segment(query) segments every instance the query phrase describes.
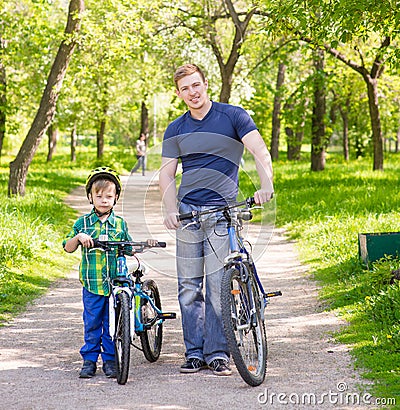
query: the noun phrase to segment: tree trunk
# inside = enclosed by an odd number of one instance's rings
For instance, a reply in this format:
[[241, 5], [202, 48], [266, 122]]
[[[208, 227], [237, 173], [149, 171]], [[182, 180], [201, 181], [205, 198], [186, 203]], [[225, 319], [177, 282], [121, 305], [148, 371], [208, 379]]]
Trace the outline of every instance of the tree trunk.
[[47, 130], [48, 138], [48, 149], [47, 162], [51, 162], [54, 153], [55, 153], [58, 136], [58, 130], [51, 124], [49, 126]]
[[[3, 143], [5, 138], [6, 126], [6, 120], [7, 98], [7, 92], [6, 71], [3, 62], [0, 56], [0, 159], [2, 155]], [[4, 46], [4, 41], [0, 36], [0, 49], [3, 50]]]
[[325, 151], [326, 147], [325, 124], [326, 101], [324, 71], [324, 51], [318, 48], [314, 53], [315, 78], [314, 83], [314, 102], [312, 118], [312, 136], [311, 159], [311, 171], [321, 171], [325, 169]]
[[27, 172], [30, 164], [45, 132], [52, 121], [55, 113], [56, 105], [69, 62], [72, 56], [76, 44], [77, 34], [80, 30], [81, 20], [81, 16], [84, 9], [84, 0], [70, 0], [67, 24], [65, 31], [65, 40], [62, 41], [51, 69], [45, 89], [37, 113], [29, 131], [14, 161], [10, 163], [10, 172], [8, 188], [8, 195], [19, 195], [23, 196], [25, 192]]
[[350, 106], [350, 99], [351, 98], [347, 97], [345, 105], [347, 109], [342, 109], [344, 108], [339, 105], [339, 112], [340, 112], [343, 124], [342, 142], [343, 148], [343, 156], [346, 162], [347, 161], [349, 160], [349, 139], [348, 135], [349, 131], [349, 118], [348, 118]]
[[288, 127], [286, 127], [285, 132], [287, 136], [287, 159], [290, 161], [296, 161], [300, 160], [301, 156], [301, 149], [302, 143], [304, 136], [304, 131], [300, 130], [296, 132], [294, 132], [292, 128]]
[[395, 153], [398, 153], [399, 152], [400, 144], [400, 125], [397, 130], [396, 140], [395, 145]]
[[100, 159], [103, 157], [104, 151], [104, 137], [105, 133], [106, 121], [107, 120], [103, 119], [100, 122], [99, 128], [97, 131], [97, 158]]
[[[325, 49], [332, 55], [362, 75], [363, 78], [367, 85], [370, 116], [374, 157], [373, 162], [373, 170], [383, 170], [383, 140], [379, 110], [378, 95], [378, 80], [384, 69], [384, 55], [391, 42], [391, 38], [387, 36], [383, 39], [379, 49], [376, 54], [375, 59], [369, 72], [365, 67], [363, 61], [361, 66], [359, 65], [335, 49], [327, 45], [324, 45]], [[312, 43], [309, 38], [304, 40]]]
[[240, 56], [240, 50], [245, 40], [247, 28], [256, 10], [255, 6], [246, 13], [244, 13], [244, 18], [240, 19], [241, 15], [236, 10], [232, 0], [222, 0], [234, 25], [234, 37], [231, 46], [229, 55], [225, 63], [222, 50], [219, 47], [219, 41], [215, 36], [216, 31], [213, 27], [209, 27], [207, 34], [207, 41], [211, 47], [216, 58], [220, 69], [222, 83], [219, 101], [224, 103], [228, 103], [231, 95], [233, 77], [233, 73], [237, 62]]
[[149, 114], [148, 109], [145, 102], [143, 101], [142, 100], [141, 109], [141, 125], [140, 134], [138, 135], [138, 139], [142, 133], [145, 135], [146, 135], [146, 141], [149, 134]]
[[278, 72], [276, 86], [276, 90], [274, 98], [274, 102], [272, 120], [272, 129], [271, 148], [270, 152], [272, 160], [278, 160], [279, 156], [279, 149], [280, 125], [281, 107], [282, 93], [281, 88], [284, 82], [285, 73], [286, 65], [280, 61], [278, 68]]
[[223, 103], [228, 103], [230, 98], [232, 89], [233, 73], [233, 69], [234, 68], [230, 69], [224, 65], [220, 66], [221, 78], [222, 82], [220, 95], [219, 97], [219, 101]]
[[75, 162], [76, 160], [76, 155], [77, 137], [77, 126], [76, 122], [75, 122], [72, 129], [70, 137], [71, 149], [70, 158], [71, 162]]
[[373, 163], [373, 170], [383, 170], [383, 137], [381, 127], [380, 113], [379, 111], [377, 78], [372, 78], [369, 75], [364, 77], [367, 84], [368, 94], [368, 99], [371, 122], [372, 132], [373, 150], [374, 154]]

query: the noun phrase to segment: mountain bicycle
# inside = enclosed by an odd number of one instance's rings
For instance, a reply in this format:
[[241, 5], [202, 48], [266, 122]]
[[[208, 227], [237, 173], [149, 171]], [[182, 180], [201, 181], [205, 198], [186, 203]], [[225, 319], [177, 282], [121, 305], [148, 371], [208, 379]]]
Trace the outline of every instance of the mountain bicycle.
[[222, 321], [229, 348], [236, 367], [243, 380], [251, 386], [258, 386], [265, 380], [267, 361], [267, 341], [265, 329], [265, 309], [269, 302], [269, 298], [282, 295], [281, 291], [265, 292], [251, 255], [251, 244], [240, 235], [243, 227], [243, 221], [248, 221], [252, 219], [252, 211], [257, 208], [251, 208], [255, 205], [254, 198], [248, 198], [244, 201], [203, 211], [194, 211], [177, 216], [180, 221], [190, 219], [194, 220], [184, 227], [200, 222], [200, 217], [211, 213], [222, 212], [224, 218], [227, 222], [227, 235], [229, 239], [229, 254], [224, 260], [224, 273], [221, 285], [221, 295]]
[[[163, 322], [167, 319], [176, 319], [176, 313], [168, 312], [162, 312], [160, 294], [156, 282], [150, 279], [142, 281], [145, 270], [136, 254], [142, 252], [146, 249], [153, 247], [146, 242], [94, 240], [94, 248], [107, 252], [117, 252], [117, 277], [110, 282], [112, 287], [109, 306], [110, 334], [114, 342], [118, 384], [126, 384], [128, 378], [130, 361], [130, 345], [142, 351], [146, 359], [150, 362], [156, 362], [160, 355], [162, 345], [163, 329]], [[137, 262], [135, 271], [129, 272], [126, 258], [127, 254], [134, 256]], [[135, 344], [135, 340], [138, 335], [141, 343], [141, 348]], [[166, 247], [165, 242], [158, 242], [157, 247]]]

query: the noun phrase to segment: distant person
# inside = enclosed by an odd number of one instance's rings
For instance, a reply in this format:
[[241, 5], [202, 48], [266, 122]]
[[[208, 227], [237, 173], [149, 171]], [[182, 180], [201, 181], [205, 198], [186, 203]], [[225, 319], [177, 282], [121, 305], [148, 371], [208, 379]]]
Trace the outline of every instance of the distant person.
[[[255, 203], [260, 204], [271, 200], [273, 193], [271, 157], [255, 124], [247, 112], [239, 107], [211, 101], [207, 93], [208, 83], [202, 70], [197, 65], [187, 64], [175, 70], [174, 78], [177, 95], [187, 104], [188, 111], [168, 125], [164, 135], [162, 150], [162, 164], [159, 177], [159, 181], [166, 213], [164, 223], [167, 228], [176, 230], [176, 241], [178, 288], [178, 296], [182, 318], [183, 335], [185, 346], [185, 361], [180, 368], [181, 373], [193, 373], [209, 367], [218, 376], [229, 376], [232, 372], [228, 364], [230, 354], [222, 323], [220, 293], [222, 277], [224, 272], [223, 262], [229, 251], [229, 241], [227, 235], [220, 235], [226, 228], [226, 221], [221, 212], [184, 229], [177, 219], [177, 214], [210, 209], [236, 201], [238, 190], [238, 170], [244, 147], [254, 156], [261, 187], [254, 194]], [[178, 193], [177, 194], [175, 180], [179, 160], [181, 161], [183, 173]]]
[[91, 171], [86, 182], [86, 192], [89, 202], [94, 206], [90, 213], [80, 217], [74, 224], [72, 229], [63, 242], [63, 246], [66, 252], [74, 252], [81, 244], [82, 250], [82, 257], [79, 269], [79, 277], [83, 287], [82, 291], [84, 331], [84, 344], [80, 351], [84, 363], [79, 375], [80, 378], [92, 378], [96, 372], [96, 363], [100, 355], [103, 363], [103, 371], [108, 378], [116, 378], [115, 351], [113, 342], [109, 332], [109, 297], [111, 288], [110, 283], [116, 275], [116, 255], [108, 251], [107, 255], [99, 250], [91, 249], [93, 245], [93, 239], [105, 238], [109, 240], [120, 241], [131, 241], [126, 222], [123, 218], [115, 215], [113, 208], [120, 196], [122, 186], [118, 174], [113, 170], [107, 167], [100, 167]]
[[142, 173], [143, 177], [145, 175], [146, 161], [146, 135], [142, 132], [139, 138], [136, 143], [136, 154], [137, 162], [133, 169], [132, 169], [131, 173], [135, 173], [139, 168], [142, 168]]

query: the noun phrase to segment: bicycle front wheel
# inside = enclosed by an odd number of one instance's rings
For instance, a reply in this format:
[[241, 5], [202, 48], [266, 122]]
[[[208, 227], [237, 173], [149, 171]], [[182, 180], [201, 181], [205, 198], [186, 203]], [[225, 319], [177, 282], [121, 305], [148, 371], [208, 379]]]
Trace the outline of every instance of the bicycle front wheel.
[[129, 310], [130, 298], [126, 292], [121, 292], [116, 296], [117, 300], [116, 315], [115, 353], [117, 372], [117, 380], [118, 384], [125, 384], [128, 378], [130, 359], [130, 308]]
[[[264, 381], [266, 372], [267, 356], [267, 343], [264, 323], [261, 317], [261, 302], [258, 291], [250, 276], [249, 283], [241, 281], [239, 270], [235, 268], [230, 268], [224, 273], [221, 288], [222, 321], [230, 352], [239, 373], [245, 382], [251, 386], [258, 386]], [[254, 306], [254, 311], [251, 310], [251, 306]]]
[[[144, 326], [144, 331], [140, 333], [140, 338], [143, 351], [145, 358], [150, 362], [154, 362], [158, 360], [161, 351], [163, 331], [162, 324], [157, 318], [157, 312], [151, 305], [148, 300], [141, 298], [141, 312], [142, 322]], [[146, 280], [143, 284], [143, 291], [148, 294], [153, 301], [156, 307], [161, 311], [161, 301], [159, 291], [156, 283], [152, 280]]]

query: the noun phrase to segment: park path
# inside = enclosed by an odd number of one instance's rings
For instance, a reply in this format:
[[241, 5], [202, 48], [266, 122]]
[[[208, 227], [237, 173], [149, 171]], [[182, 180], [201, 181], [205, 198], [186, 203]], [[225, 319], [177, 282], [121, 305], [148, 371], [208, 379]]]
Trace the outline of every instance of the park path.
[[[217, 377], [207, 370], [191, 375], [180, 374], [179, 369], [184, 357], [180, 318], [177, 300], [174, 260], [174, 235], [163, 228], [161, 203], [157, 183], [157, 174], [150, 173], [144, 177], [138, 174], [124, 178], [124, 194], [116, 210], [126, 218], [133, 238], [139, 240], [153, 237], [167, 242], [167, 249], [143, 255], [143, 260], [151, 269], [149, 276], [156, 280], [159, 286], [164, 310], [178, 312], [178, 320], [165, 322], [162, 356], [156, 363], [148, 363], [140, 351], [132, 349], [131, 369], [128, 383], [122, 386], [104, 376], [100, 369], [93, 379], [85, 380], [77, 378], [81, 363], [79, 352], [82, 342], [82, 320], [81, 289], [76, 271], [54, 284], [46, 295], [35, 301], [26, 311], [0, 330], [0, 408], [20, 410], [36, 409], [51, 410], [100, 409], [108, 410], [131, 409], [147, 410], [258, 409], [266, 408], [279, 409], [371, 409], [373, 405], [366, 405], [361, 393], [366, 385], [355, 371], [347, 347], [335, 343], [331, 335], [345, 325], [332, 313], [322, 312], [317, 299], [317, 286], [306, 275], [306, 267], [300, 264], [293, 243], [288, 241], [281, 230], [261, 229], [249, 230], [249, 235], [256, 244], [255, 254], [262, 281], [269, 290], [280, 289], [284, 296], [272, 299], [266, 313], [269, 354], [267, 377], [261, 386], [252, 389], [244, 383], [234, 367], [232, 377]], [[90, 209], [82, 186], [73, 192], [65, 201], [80, 212], [86, 212]], [[354, 404], [359, 397], [361, 404]]]

